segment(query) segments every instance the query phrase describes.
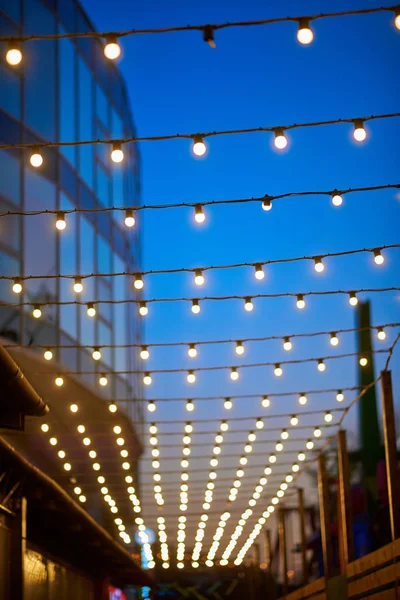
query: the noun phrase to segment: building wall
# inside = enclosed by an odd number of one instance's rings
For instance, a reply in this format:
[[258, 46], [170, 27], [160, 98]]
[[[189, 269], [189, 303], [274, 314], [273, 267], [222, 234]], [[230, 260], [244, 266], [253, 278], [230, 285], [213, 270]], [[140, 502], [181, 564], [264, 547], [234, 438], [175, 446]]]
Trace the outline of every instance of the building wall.
[[[104, 57], [101, 42], [93, 39], [30, 41], [23, 45], [24, 62], [17, 68], [9, 67], [5, 60], [5, 44], [0, 44], [0, 143], [39, 143], [45, 141], [71, 141], [97, 138], [110, 139], [134, 135], [134, 128], [125, 87], [117, 68]], [[125, 161], [120, 166], [111, 162], [109, 144], [43, 150], [44, 164], [39, 170], [29, 165], [29, 152], [25, 150], [0, 151], [0, 212], [23, 210], [90, 208], [139, 205], [140, 192], [139, 156], [135, 144], [124, 147]], [[56, 232], [54, 216], [4, 217], [0, 219], [0, 272], [5, 275], [76, 274], [140, 270], [140, 245], [136, 231], [127, 231], [123, 224], [124, 212], [68, 215], [66, 231]], [[99, 305], [95, 320], [87, 318], [85, 306], [44, 306], [41, 320], [31, 318], [31, 307], [0, 307], [0, 334], [25, 344], [127, 344], [141, 341], [140, 323], [133, 304]], [[93, 30], [87, 17], [75, 0], [0, 0], [0, 35], [48, 34]], [[78, 296], [72, 291], [72, 280], [48, 279], [26, 281], [21, 296], [13, 294], [10, 281], [0, 281], [0, 301], [10, 303], [83, 300], [120, 300], [134, 296], [129, 277], [96, 277], [84, 280], [84, 292]], [[91, 350], [60, 349], [55, 356], [66, 369], [107, 371], [136, 369], [138, 353], [119, 348], [102, 350], [102, 360], [96, 363], [91, 359]], [[107, 399], [141, 397], [141, 383], [137, 378], [112, 376], [108, 388], [100, 390]], [[127, 403], [128, 410], [135, 421], [141, 421], [141, 403]], [[100, 391], [96, 376], [82, 376]]]

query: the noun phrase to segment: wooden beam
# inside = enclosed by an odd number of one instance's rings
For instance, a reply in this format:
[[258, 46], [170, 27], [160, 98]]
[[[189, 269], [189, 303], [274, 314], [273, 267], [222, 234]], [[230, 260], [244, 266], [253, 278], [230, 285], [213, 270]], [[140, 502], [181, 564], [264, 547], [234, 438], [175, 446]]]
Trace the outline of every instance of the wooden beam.
[[322, 453], [318, 458], [318, 488], [319, 500], [320, 522], [321, 537], [322, 545], [324, 569], [324, 575], [327, 580], [332, 576], [332, 555], [330, 529], [329, 504], [328, 483], [325, 460], [325, 457]]
[[284, 596], [288, 594], [288, 569], [287, 558], [286, 535], [285, 516], [285, 512], [284, 508], [278, 508], [278, 521], [279, 543], [279, 547], [280, 553], [281, 563], [283, 570], [283, 594]]
[[383, 425], [386, 468], [391, 533], [392, 541], [400, 537], [400, 496], [398, 476], [395, 419], [393, 403], [393, 398], [391, 372], [386, 370], [381, 372], [382, 405]]
[[304, 491], [302, 488], [298, 488], [298, 507], [300, 523], [300, 531], [302, 567], [302, 585], [306, 585], [308, 581], [308, 569], [306, 551], [306, 540], [305, 519], [304, 496]]
[[337, 435], [338, 447], [338, 462], [339, 484], [339, 505], [340, 539], [339, 548], [341, 572], [345, 574], [348, 563], [354, 561], [354, 549], [352, 523], [350, 490], [349, 479], [349, 471], [347, 447], [346, 434], [345, 430], [339, 430]]

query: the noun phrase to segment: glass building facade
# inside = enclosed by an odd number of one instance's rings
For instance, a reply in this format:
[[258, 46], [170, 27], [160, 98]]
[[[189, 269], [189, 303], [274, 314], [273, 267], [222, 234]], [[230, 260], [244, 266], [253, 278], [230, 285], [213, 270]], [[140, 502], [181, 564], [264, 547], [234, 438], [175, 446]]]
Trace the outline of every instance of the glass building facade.
[[[70, 141], [92, 139], [111, 139], [133, 136], [135, 132], [125, 85], [117, 68], [104, 57], [102, 42], [96, 39], [79, 38], [25, 42], [23, 46], [23, 62], [17, 67], [11, 67], [5, 62], [6, 44], [0, 46], [0, 144], [27, 143], [40, 144], [47, 141]], [[73, 291], [73, 280], [56, 278], [27, 280], [19, 297], [12, 292], [12, 282], [0, 280], [0, 335], [23, 345], [104, 345], [140, 343], [141, 334], [139, 318], [134, 304], [99, 304], [95, 318], [88, 318], [85, 305], [44, 305], [45, 302], [66, 301], [122, 300], [133, 297], [131, 278], [127, 276], [116, 277], [98, 276], [84, 280], [84, 291], [78, 296]], [[119, 165], [110, 160], [110, 144], [42, 149], [44, 163], [38, 170], [30, 166], [28, 150], [0, 150], [0, 212], [49, 209], [62, 210], [138, 205], [140, 197], [140, 167], [137, 147], [133, 144], [124, 146], [125, 160]], [[13, 276], [125, 272], [140, 271], [140, 247], [137, 231], [125, 228], [123, 211], [66, 215], [67, 227], [63, 232], [56, 231], [54, 215], [24, 216], [7, 216], [0, 219], [0, 274]], [[0, 30], [2, 36], [87, 32], [94, 30], [84, 11], [75, 0], [0, 0]], [[124, 348], [103, 348], [101, 361], [93, 361], [90, 349], [62, 348], [55, 351], [55, 359], [65, 370], [108, 372], [137, 370], [137, 352]], [[110, 375], [108, 388], [99, 388], [97, 375], [82, 375], [86, 382], [108, 400], [142, 397], [141, 382], [138, 377]], [[137, 425], [143, 421], [141, 412], [142, 402], [126, 403], [126, 411]], [[33, 319], [31, 306], [10, 307], [9, 304], [37, 303], [42, 306], [42, 318]]]

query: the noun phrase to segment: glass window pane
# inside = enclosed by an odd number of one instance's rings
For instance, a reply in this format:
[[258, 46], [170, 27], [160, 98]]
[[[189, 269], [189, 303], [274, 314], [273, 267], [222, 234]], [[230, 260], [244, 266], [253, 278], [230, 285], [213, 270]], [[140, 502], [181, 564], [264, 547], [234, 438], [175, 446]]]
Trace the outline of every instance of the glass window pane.
[[21, 79], [19, 73], [14, 72], [5, 65], [0, 64], [0, 77], [2, 92], [0, 95], [0, 107], [19, 120], [21, 119]]
[[[66, 216], [67, 226], [64, 231], [58, 234], [59, 239], [60, 261], [60, 273], [68, 275], [77, 273], [77, 228], [78, 216], [75, 214], [70, 214]], [[60, 326], [62, 330], [77, 340], [78, 333], [77, 328], [77, 307], [73, 305], [60, 306]], [[73, 281], [69, 279], [60, 279], [60, 300], [65, 302], [74, 301], [78, 298], [73, 291]], [[60, 208], [64, 210], [70, 210], [74, 208], [73, 205], [64, 194], [61, 194], [61, 199]]]
[[[86, 140], [93, 139], [94, 135], [92, 103], [93, 105], [92, 88], [93, 82], [91, 73], [83, 59], [79, 58], [78, 63], [79, 89], [79, 110], [78, 114], [79, 126], [79, 140]], [[79, 147], [79, 155], [80, 159], [79, 166], [80, 174], [89, 187], [93, 189], [93, 163], [94, 147], [91, 145]]]
[[0, 177], [1, 181], [0, 194], [6, 199], [18, 205], [20, 204], [20, 179], [21, 165], [18, 159], [5, 150], [0, 150]]
[[[75, 45], [70, 39], [63, 39], [59, 41], [59, 96], [60, 100], [59, 107], [59, 123], [60, 141], [73, 141], [77, 138], [75, 125], [76, 105], [75, 70]], [[76, 165], [76, 148], [72, 146], [61, 146], [60, 151], [71, 164]], [[60, 33], [65, 33], [64, 29], [60, 27]]]

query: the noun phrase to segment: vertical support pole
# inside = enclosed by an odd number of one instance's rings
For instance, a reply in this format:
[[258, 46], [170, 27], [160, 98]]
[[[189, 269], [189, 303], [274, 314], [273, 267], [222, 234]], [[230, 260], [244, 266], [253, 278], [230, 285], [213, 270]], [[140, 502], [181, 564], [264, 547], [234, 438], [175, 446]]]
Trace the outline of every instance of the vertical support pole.
[[23, 600], [24, 596], [24, 565], [26, 546], [26, 528], [27, 506], [27, 501], [25, 497], [22, 497], [19, 502], [20, 505], [19, 510], [16, 511], [16, 515], [12, 522], [11, 539], [11, 588], [13, 591], [13, 600]]
[[340, 564], [341, 572], [345, 574], [347, 563], [354, 561], [354, 549], [352, 523], [351, 506], [348, 459], [346, 433], [344, 430], [339, 430], [337, 438], [338, 444], [338, 461], [339, 483], [340, 539], [339, 547], [340, 557]]
[[400, 536], [400, 514], [399, 510], [400, 502], [400, 494], [397, 467], [397, 456], [396, 441], [395, 418], [393, 404], [393, 399], [391, 371], [382, 371], [381, 375], [382, 397], [382, 408], [386, 470], [390, 518], [391, 536], [393, 541]]
[[301, 548], [302, 570], [302, 585], [306, 585], [308, 581], [308, 573], [306, 553], [306, 542], [305, 519], [304, 494], [304, 490], [302, 488], [298, 488], [298, 507], [300, 522], [300, 530]]
[[319, 499], [320, 521], [321, 536], [323, 556], [324, 572], [325, 579], [329, 579], [332, 575], [332, 555], [331, 548], [330, 529], [328, 484], [325, 461], [325, 457], [322, 453], [318, 458], [318, 489]]
[[271, 547], [271, 532], [268, 528], [265, 531], [265, 563], [267, 564], [267, 568], [270, 572], [271, 568], [271, 562], [272, 558]]
[[285, 509], [281, 507], [278, 511], [278, 521], [279, 543], [280, 555], [281, 559], [281, 563], [283, 570], [283, 592], [284, 596], [288, 594], [288, 570], [287, 557], [286, 538], [285, 515]]

